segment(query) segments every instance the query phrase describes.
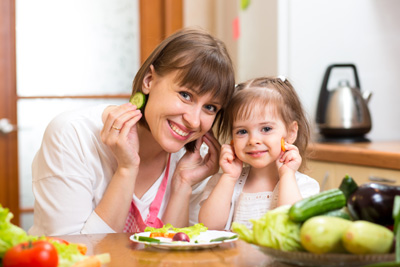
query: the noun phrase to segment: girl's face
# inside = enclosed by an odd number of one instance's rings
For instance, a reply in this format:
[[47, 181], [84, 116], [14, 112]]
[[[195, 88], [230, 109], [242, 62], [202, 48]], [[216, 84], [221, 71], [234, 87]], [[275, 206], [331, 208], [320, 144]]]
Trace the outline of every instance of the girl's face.
[[253, 168], [263, 168], [276, 161], [281, 153], [281, 140], [282, 136], [286, 141], [287, 131], [283, 122], [274, 111], [273, 105], [269, 105], [268, 108], [264, 108], [261, 113], [261, 108], [254, 107], [250, 118], [245, 120], [239, 119], [233, 122], [232, 133], [234, 144], [235, 153], [240, 160], [251, 165]]
[[162, 77], [157, 75], [151, 66], [149, 73], [145, 76], [142, 89], [145, 94], [149, 94], [144, 115], [154, 138], [164, 150], [171, 153], [179, 151], [184, 145], [201, 137], [211, 128], [217, 113], [221, 107], [221, 103], [209, 94], [199, 96], [195, 91], [190, 88], [181, 87], [175, 80], [177, 73], [176, 71]]

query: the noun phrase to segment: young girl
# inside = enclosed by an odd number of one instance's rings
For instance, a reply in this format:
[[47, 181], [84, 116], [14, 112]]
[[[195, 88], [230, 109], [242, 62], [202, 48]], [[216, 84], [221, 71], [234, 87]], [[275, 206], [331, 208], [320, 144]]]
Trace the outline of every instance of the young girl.
[[[222, 121], [219, 126], [219, 131], [224, 140], [232, 139], [231, 144], [224, 144], [221, 149], [220, 160], [221, 173], [215, 174], [208, 183], [202, 197], [204, 201], [199, 214], [199, 221], [203, 223], [210, 229], [220, 230], [224, 229], [229, 230], [233, 221], [244, 224], [251, 229], [253, 224], [248, 220], [259, 218], [268, 211], [282, 205], [291, 204], [303, 198], [319, 192], [319, 182], [297, 171], [304, 165], [303, 159], [310, 135], [310, 129], [301, 104], [295, 90], [287, 79], [281, 76], [280, 78], [259, 78], [239, 84]], [[243, 163], [249, 166], [243, 167]]]

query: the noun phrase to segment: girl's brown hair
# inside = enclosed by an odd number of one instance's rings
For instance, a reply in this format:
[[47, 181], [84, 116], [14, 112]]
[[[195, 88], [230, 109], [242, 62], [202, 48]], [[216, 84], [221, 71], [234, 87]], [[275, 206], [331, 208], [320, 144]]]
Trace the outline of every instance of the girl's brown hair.
[[237, 85], [235, 92], [223, 117], [218, 126], [218, 134], [223, 143], [225, 143], [232, 138], [232, 126], [234, 121], [238, 119], [250, 119], [256, 107], [268, 107], [272, 106], [277, 115], [284, 123], [287, 130], [293, 122], [296, 121], [298, 125], [298, 130], [297, 137], [294, 143], [298, 148], [303, 160], [302, 168], [305, 166], [306, 152], [310, 137], [310, 125], [297, 93], [290, 82], [286, 78], [270, 77], [261, 77], [244, 82]]
[[[173, 34], [160, 43], [143, 64], [139, 70], [133, 82], [133, 86], [132, 95], [142, 90], [142, 83], [152, 64], [156, 73], [160, 76], [164, 76], [174, 71], [178, 70], [177, 79], [180, 85], [194, 90], [200, 95], [204, 95], [208, 93], [212, 93], [213, 97], [221, 100], [222, 106], [221, 110], [217, 114], [216, 121], [223, 115], [226, 107], [233, 94], [234, 88], [234, 72], [233, 65], [224, 43], [212, 36], [204, 30], [192, 28], [185, 28]], [[195, 148], [195, 141], [184, 145], [187, 150], [193, 152]], [[144, 115], [139, 123], [148, 128]]]

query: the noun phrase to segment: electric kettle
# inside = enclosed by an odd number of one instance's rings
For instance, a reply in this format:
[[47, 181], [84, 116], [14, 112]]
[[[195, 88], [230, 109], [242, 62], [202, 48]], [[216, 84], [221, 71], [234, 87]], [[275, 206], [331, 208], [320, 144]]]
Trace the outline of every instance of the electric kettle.
[[[354, 64], [333, 64], [328, 67], [324, 76], [320, 92], [317, 108], [316, 121], [323, 141], [346, 142], [353, 142], [370, 141], [364, 135], [370, 131], [372, 126], [370, 113], [367, 105], [371, 97], [372, 93], [368, 92], [361, 92], [361, 89], [356, 67]], [[339, 81], [338, 87], [330, 90], [327, 87], [331, 72], [335, 68], [353, 68], [356, 88], [351, 88], [347, 80]]]

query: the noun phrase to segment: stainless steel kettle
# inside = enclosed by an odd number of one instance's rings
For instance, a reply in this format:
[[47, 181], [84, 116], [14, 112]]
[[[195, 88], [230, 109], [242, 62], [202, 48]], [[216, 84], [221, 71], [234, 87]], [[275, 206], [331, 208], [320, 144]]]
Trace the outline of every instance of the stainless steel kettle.
[[[356, 67], [354, 64], [333, 64], [328, 67], [325, 73], [320, 92], [318, 104], [317, 108], [316, 121], [324, 141], [352, 142], [363, 141], [370, 141], [364, 135], [370, 131], [372, 126], [370, 113], [367, 105], [372, 95], [369, 91], [361, 93], [361, 89]], [[352, 68], [354, 72], [356, 87], [352, 88], [347, 80], [340, 81], [337, 88], [329, 90], [327, 87], [330, 74], [333, 68]]]

